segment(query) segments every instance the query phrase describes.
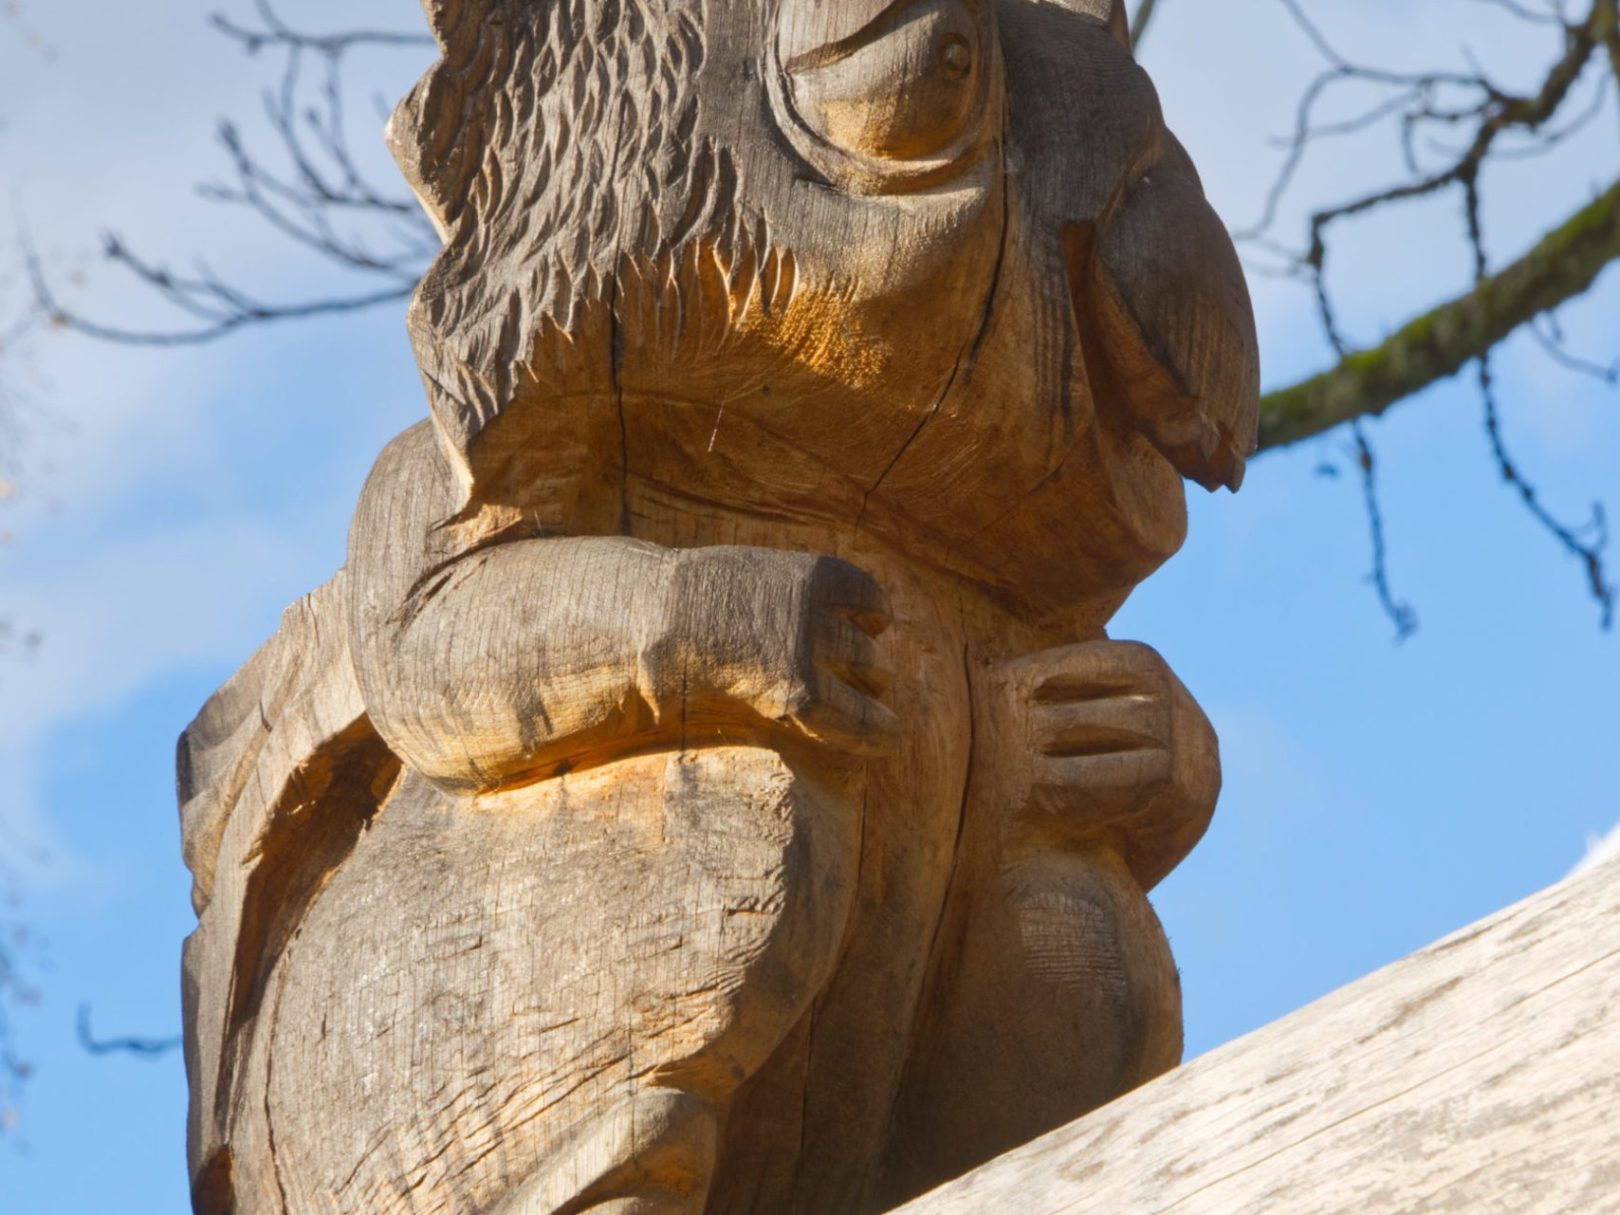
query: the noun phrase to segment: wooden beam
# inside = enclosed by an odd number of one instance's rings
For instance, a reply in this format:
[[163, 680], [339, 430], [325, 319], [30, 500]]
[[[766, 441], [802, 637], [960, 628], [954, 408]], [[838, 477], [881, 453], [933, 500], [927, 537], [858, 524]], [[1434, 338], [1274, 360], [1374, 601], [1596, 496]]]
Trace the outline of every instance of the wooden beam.
[[1421, 1212], [1593, 1215], [1620, 1209], [1620, 864], [1614, 861], [1540, 893], [1168, 1075], [900, 1209], [903, 1215], [977, 1215], [992, 1210], [1034, 1215], [1217, 1215], [1279, 1211], [1292, 1215], [1411, 1215]]

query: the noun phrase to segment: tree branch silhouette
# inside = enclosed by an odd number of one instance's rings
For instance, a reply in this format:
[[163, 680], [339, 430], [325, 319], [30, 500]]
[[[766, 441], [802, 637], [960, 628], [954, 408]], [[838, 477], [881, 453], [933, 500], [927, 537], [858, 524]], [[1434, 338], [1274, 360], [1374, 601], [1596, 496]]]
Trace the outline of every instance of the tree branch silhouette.
[[103, 1039], [94, 1036], [91, 1026], [89, 1005], [81, 1004], [78, 1009], [76, 1020], [76, 1034], [81, 1047], [90, 1054], [101, 1056], [123, 1054], [143, 1059], [152, 1060], [161, 1058], [180, 1048], [183, 1040], [180, 1036], [158, 1039], [125, 1036]]
[[[1400, 637], [1412, 632], [1416, 616], [1393, 593], [1386, 522], [1377, 506], [1376, 458], [1365, 422], [1489, 356], [1507, 338], [1524, 329], [1558, 365], [1616, 383], [1620, 370], [1567, 351], [1554, 314], [1583, 295], [1620, 256], [1620, 181], [1553, 225], [1518, 260], [1494, 270], [1486, 263], [1468, 291], [1410, 318], [1379, 343], [1360, 348], [1341, 332], [1330, 284], [1331, 250], [1341, 229], [1393, 207], [1455, 191], [1474, 218], [1484, 169], [1543, 156], [1606, 114], [1620, 74], [1620, 0], [1586, 0], [1584, 16], [1570, 16], [1566, 0], [1481, 0], [1536, 29], [1557, 33], [1560, 43], [1537, 86], [1520, 94], [1502, 87], [1478, 67], [1410, 73], [1357, 62], [1339, 52], [1300, 0], [1277, 1], [1324, 64], [1298, 100], [1281, 164], [1255, 223], [1233, 234], [1249, 250], [1310, 289], [1335, 362], [1317, 375], [1268, 393], [1261, 402], [1261, 450], [1274, 450], [1348, 425], [1374, 536], [1372, 582]], [[138, 329], [86, 318], [60, 302], [31, 252], [28, 264], [38, 302], [55, 324], [102, 340], [164, 346], [210, 342], [258, 325], [361, 311], [405, 300], [438, 247], [437, 234], [402, 184], [373, 182], [354, 160], [345, 131], [344, 69], [357, 49], [418, 51], [432, 45], [428, 35], [389, 30], [303, 31], [282, 19], [272, 0], [253, 0], [253, 24], [215, 15], [213, 26], [243, 53], [280, 55], [280, 82], [266, 94], [264, 110], [285, 167], [275, 170], [232, 122], [219, 128], [231, 176], [203, 189], [207, 198], [244, 209], [314, 258], [370, 282], [361, 289], [294, 301], [271, 301], [234, 285], [204, 265], [183, 273], [139, 256], [116, 234], [104, 238], [105, 257], [142, 281], [187, 319], [173, 329]], [[1274, 236], [1282, 206], [1307, 158], [1324, 143], [1381, 128], [1393, 132], [1407, 175], [1392, 184], [1352, 194], [1307, 216], [1304, 244], [1292, 249]], [[1570, 528], [1556, 522], [1501, 443], [1500, 427], [1490, 431], [1493, 458], [1539, 522], [1580, 559], [1607, 626], [1614, 596], [1604, 566], [1608, 538], [1603, 527]], [[1327, 102], [1349, 88], [1370, 92], [1373, 99], [1347, 117], [1323, 119]], [[1133, 15], [1133, 37], [1140, 42], [1162, 11], [1156, 0], [1139, 0]]]
[[215, 13], [211, 25], [249, 58], [266, 53], [280, 57], [278, 82], [263, 95], [264, 114], [276, 147], [279, 166], [251, 144], [239, 124], [222, 119], [217, 135], [230, 169], [227, 178], [198, 187], [203, 197], [227, 207], [240, 207], [323, 266], [338, 268], [363, 286], [312, 299], [274, 302], [236, 286], [203, 263], [183, 272], [139, 255], [114, 231], [103, 235], [104, 258], [145, 285], [186, 320], [169, 328], [141, 328], [93, 319], [66, 305], [54, 290], [35, 251], [24, 243], [27, 266], [37, 303], [55, 325], [96, 339], [134, 345], [169, 346], [205, 344], [253, 326], [358, 312], [405, 300], [439, 246], [438, 235], [401, 180], [375, 181], [355, 158], [347, 132], [350, 103], [343, 83], [353, 53], [364, 50], [420, 52], [434, 44], [427, 34], [362, 30], [317, 35], [284, 22], [271, 0], [254, 0], [257, 24], [248, 25]]
[[[1541, 10], [1515, 0], [1485, 0], [1531, 26], [1558, 30], [1562, 45], [1535, 89], [1518, 95], [1496, 84], [1482, 70], [1406, 73], [1360, 64], [1339, 53], [1298, 0], [1278, 0], [1326, 65], [1301, 95], [1282, 164], [1255, 225], [1234, 234], [1241, 242], [1281, 261], [1280, 272], [1308, 285], [1336, 364], [1319, 374], [1267, 394], [1261, 403], [1261, 450], [1283, 447], [1349, 423], [1354, 431], [1356, 464], [1362, 473], [1374, 562], [1370, 580], [1400, 639], [1411, 634], [1416, 618], [1392, 593], [1385, 522], [1378, 505], [1375, 457], [1363, 423], [1475, 362], [1492, 459], [1537, 522], [1578, 560], [1604, 629], [1612, 627], [1616, 592], [1605, 568], [1608, 536], [1600, 503], [1585, 527], [1570, 527], [1552, 515], [1505, 446], [1490, 360], [1500, 343], [1524, 328], [1559, 365], [1617, 382], [1620, 373], [1564, 351], [1556, 323], [1550, 336], [1535, 324], [1583, 295], [1620, 256], [1620, 180], [1548, 230], [1526, 254], [1493, 273], [1486, 253], [1481, 221], [1482, 179], [1487, 165], [1532, 159], [1551, 150], [1598, 119], [1620, 76], [1620, 0], [1590, 0], [1584, 18], [1570, 19], [1561, 0]], [[1396, 206], [1449, 191], [1461, 196], [1464, 239], [1474, 261], [1473, 283], [1465, 293], [1412, 318], [1377, 345], [1358, 349], [1343, 335], [1328, 278], [1332, 236], [1344, 225]], [[1407, 177], [1309, 214], [1304, 248], [1290, 250], [1271, 236], [1281, 206], [1310, 150], [1326, 141], [1382, 127], [1394, 127]], [[1347, 84], [1371, 91], [1376, 100], [1345, 120], [1319, 121], [1324, 101]], [[1595, 68], [1599, 80], [1584, 105], [1575, 106], [1582, 81]]]

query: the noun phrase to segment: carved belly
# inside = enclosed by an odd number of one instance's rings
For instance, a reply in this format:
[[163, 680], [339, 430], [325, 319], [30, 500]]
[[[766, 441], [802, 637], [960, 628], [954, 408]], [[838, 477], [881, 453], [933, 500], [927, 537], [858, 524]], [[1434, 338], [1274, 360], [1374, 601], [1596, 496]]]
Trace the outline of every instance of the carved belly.
[[443, 793], [409, 777], [311, 912], [279, 969], [279, 1007], [299, 1013], [274, 1022], [265, 1112], [278, 1175], [265, 1181], [286, 1194], [286, 1212], [487, 1211], [551, 1158], [590, 1119], [647, 1087], [671, 1087], [718, 1101], [761, 1062], [827, 976], [848, 908], [858, 823], [840, 798], [766, 749], [723, 747], [681, 755], [651, 755], [471, 801]]

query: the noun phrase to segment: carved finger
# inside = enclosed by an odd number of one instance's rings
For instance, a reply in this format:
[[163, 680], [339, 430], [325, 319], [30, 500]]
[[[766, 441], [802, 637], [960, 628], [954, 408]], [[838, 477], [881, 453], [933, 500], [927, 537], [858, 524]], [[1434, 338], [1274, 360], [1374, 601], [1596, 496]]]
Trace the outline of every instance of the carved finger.
[[870, 697], [882, 697], [893, 684], [894, 673], [883, 660], [881, 652], [873, 637], [850, 621], [835, 615], [824, 615], [817, 623], [817, 666]]
[[1032, 744], [1039, 753], [1056, 758], [1080, 758], [1166, 747], [1170, 738], [1169, 706], [1161, 696], [1139, 694], [1033, 706], [1031, 713]]
[[817, 563], [815, 593], [818, 601], [848, 620], [870, 637], [876, 637], [889, 627], [892, 617], [887, 594], [871, 574], [849, 562], [828, 556]]
[[1172, 773], [1170, 753], [1161, 746], [1091, 755], [1050, 757], [1040, 762], [1037, 790], [1049, 797], [1055, 795], [1069, 798], [1093, 796], [1105, 797], [1115, 793], [1126, 795], [1134, 802], [1144, 789], [1166, 782]]
[[1037, 654], [1027, 661], [1039, 673], [1034, 675], [1033, 698], [1037, 703], [1057, 703], [1092, 700], [1148, 691], [1158, 691], [1168, 669], [1162, 658], [1150, 647], [1137, 643], [1104, 640], [1079, 644]]
[[895, 714], [876, 700], [845, 681], [825, 672], [817, 671], [814, 688], [792, 715], [794, 723], [808, 735], [854, 756], [870, 757], [888, 753], [899, 734], [899, 721]]

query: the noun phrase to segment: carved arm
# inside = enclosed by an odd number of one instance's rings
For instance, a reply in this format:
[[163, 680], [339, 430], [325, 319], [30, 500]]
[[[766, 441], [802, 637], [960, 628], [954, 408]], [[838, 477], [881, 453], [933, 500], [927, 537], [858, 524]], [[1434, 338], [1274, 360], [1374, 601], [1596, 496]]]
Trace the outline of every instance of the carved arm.
[[818, 744], [847, 757], [881, 750], [895, 731], [892, 716], [877, 700], [889, 682], [873, 639], [887, 624], [886, 600], [869, 575], [840, 559], [741, 546], [674, 550], [625, 537], [529, 536], [458, 552], [445, 522], [455, 507], [449, 472], [425, 423], [406, 432], [385, 449], [367, 483], [350, 535], [351, 648], [366, 706], [379, 733], [414, 769], [448, 786], [486, 788], [651, 747], [775, 737]]

